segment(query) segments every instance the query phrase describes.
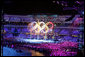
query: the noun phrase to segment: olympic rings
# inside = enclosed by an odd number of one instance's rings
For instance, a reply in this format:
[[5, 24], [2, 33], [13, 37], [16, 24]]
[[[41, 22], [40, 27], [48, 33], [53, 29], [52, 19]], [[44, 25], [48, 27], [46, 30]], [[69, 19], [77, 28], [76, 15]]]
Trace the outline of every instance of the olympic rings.
[[[35, 33], [47, 33], [48, 31], [53, 29], [54, 24], [51, 22], [47, 22], [46, 24], [43, 22], [34, 22], [36, 21], [32, 22], [29, 24], [28, 23], [28, 27], [30, 27], [29, 31], [30, 29], [30, 32], [35, 31]], [[48, 25], [52, 25], [49, 29]]]

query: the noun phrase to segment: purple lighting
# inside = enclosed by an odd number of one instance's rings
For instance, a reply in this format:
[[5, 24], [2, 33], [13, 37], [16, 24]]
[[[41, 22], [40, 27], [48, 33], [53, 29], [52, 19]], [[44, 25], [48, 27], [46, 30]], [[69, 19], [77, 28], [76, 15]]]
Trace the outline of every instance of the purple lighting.
[[[64, 41], [66, 42], [56, 43], [43, 43], [36, 45], [31, 45], [33, 46], [29, 45], [28, 46], [28, 47], [40, 49], [41, 48], [46, 50], [46, 49], [50, 51], [50, 54], [48, 55], [53, 56], [73, 56], [77, 55], [77, 51], [71, 51], [70, 47], [71, 48], [73, 49], [74, 48], [78, 48], [78, 43], [74, 42]], [[26, 46], [25, 44], [24, 46]]]
[[[39, 51], [39, 52], [44, 54], [44, 56], [74, 56], [78, 55], [79, 48], [84, 46], [81, 44], [84, 43], [83, 38], [83, 30], [79, 29], [82, 28], [83, 28], [81, 24], [83, 19], [84, 18], [80, 17], [82, 15], [75, 15], [73, 18], [73, 20], [67, 21], [64, 20], [71, 18], [70, 17], [72, 16], [70, 15], [31, 15], [33, 17], [28, 16], [30, 15], [24, 16], [12, 15], [13, 16], [9, 15], [4, 16], [6, 17], [8, 16], [9, 18], [8, 19], [6, 18], [5, 20], [7, 24], [4, 25], [4, 29], [3, 27], [2, 30], [3, 40], [0, 42], [3, 42], [2, 45], [8, 47], [9, 47], [16, 50], [17, 49], [21, 49], [22, 51], [22, 52], [26, 50], [26, 51], [30, 50]], [[6, 21], [6, 19], [8, 20], [10, 21]], [[57, 1], [60, 3], [62, 2]], [[69, 6], [68, 9], [70, 9]], [[40, 19], [39, 20], [39, 21], [36, 20]], [[53, 25], [54, 23], [56, 25]], [[72, 7], [71, 9], [73, 9]], [[52, 22], [53, 24], [51, 24]], [[80, 47], [79, 45], [80, 43]], [[32, 23], [33, 22], [35, 23]]]

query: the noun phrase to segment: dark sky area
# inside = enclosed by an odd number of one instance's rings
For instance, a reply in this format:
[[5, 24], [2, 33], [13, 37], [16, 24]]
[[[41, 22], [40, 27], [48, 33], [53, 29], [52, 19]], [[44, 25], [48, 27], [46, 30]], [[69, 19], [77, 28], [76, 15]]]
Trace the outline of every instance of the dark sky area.
[[[58, 14], [76, 14], [79, 12], [75, 10], [63, 10], [64, 6], [60, 5], [62, 4], [62, 0], [61, 2], [59, 1], [60, 4], [57, 4], [56, 0], [20, 0], [22, 1], [18, 0], [17, 1], [15, 0], [3, 0], [3, 8], [2, 8], [5, 14], [24, 14], [22, 15], [27, 14], [40, 13], [45, 13]], [[72, 7], [75, 3], [74, 2], [76, 1], [71, 2], [73, 1], [64, 1], [68, 3], [68, 7]], [[53, 1], [54, 1], [54, 2], [53, 3]]]

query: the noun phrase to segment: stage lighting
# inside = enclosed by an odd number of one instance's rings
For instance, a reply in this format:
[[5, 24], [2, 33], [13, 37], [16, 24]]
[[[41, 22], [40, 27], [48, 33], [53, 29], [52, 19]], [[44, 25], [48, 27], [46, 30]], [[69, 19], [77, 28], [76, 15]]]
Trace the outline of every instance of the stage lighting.
[[84, 16], [84, 11], [82, 13]]
[[55, 1], [52, 2], [55, 3]]
[[59, 4], [59, 1], [57, 1], [57, 4]]

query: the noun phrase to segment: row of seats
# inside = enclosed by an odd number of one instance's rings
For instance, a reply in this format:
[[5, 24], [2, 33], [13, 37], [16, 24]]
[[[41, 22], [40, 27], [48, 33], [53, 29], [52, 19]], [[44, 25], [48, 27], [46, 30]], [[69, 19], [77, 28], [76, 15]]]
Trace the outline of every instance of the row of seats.
[[[56, 35], [58, 36], [54, 35], [49, 35], [48, 34], [47, 39], [52, 39], [65, 40], [73, 41], [77, 42], [78, 40], [80, 32], [77, 30], [72, 30], [71, 33], [70, 32], [69, 30], [63, 29], [58, 29], [54, 30], [55, 33], [62, 34], [66, 34], [66, 36], [64, 36]], [[37, 35], [31, 35], [31, 37], [30, 36], [30, 34], [26, 34], [26, 32], [29, 33], [31, 32], [26, 28], [21, 28], [23, 29], [19, 28], [15, 29], [16, 28], [6, 28], [5, 26], [4, 30], [6, 31], [6, 35], [5, 33], [3, 37], [6, 38], [10, 38], [16, 36], [13, 34], [17, 34], [16, 38], [17, 37], [20, 38], [37, 38]], [[68, 34], [73, 34], [77, 35], [78, 37], [74, 37]], [[44, 36], [39, 36], [40, 39], [44, 39]], [[10, 33], [9, 34], [9, 32], [10, 32]], [[8, 37], [8, 35], [9, 35], [9, 36]], [[54, 37], [54, 38], [53, 39], [53, 37]], [[81, 37], [81, 39], [82, 39], [82, 38]]]
[[[58, 41], [56, 40], [61, 41], [71, 41], [75, 42], [82, 41], [82, 38], [75, 38], [74, 36], [74, 38], [70, 36], [66, 36], [62, 37], [58, 36], [54, 36], [54, 39], [53, 36], [47, 36], [46, 39], [50, 39], [53, 40], [51, 39]], [[23, 39], [28, 38], [29, 40], [29, 38], [33, 39], [37, 39], [38, 37], [37, 35], [32, 35], [28, 34], [30, 35], [22, 34], [18, 34], [18, 36], [15, 36], [11, 33], [7, 33], [3, 35], [3, 38], [25, 38]], [[39, 39], [45, 39], [45, 37], [40, 35], [39, 35]]]
[[[60, 34], [68, 34], [66, 35], [71, 34], [80, 34], [79, 30], [74, 30], [62, 29], [54, 29], [54, 32]], [[22, 32], [26, 33], [24, 32], [29, 32], [27, 33], [31, 32], [26, 28], [5, 28], [3, 29], [7, 32], [15, 32], [16, 29], [16, 32], [21, 33]]]

